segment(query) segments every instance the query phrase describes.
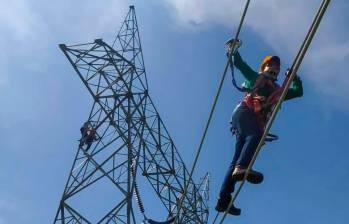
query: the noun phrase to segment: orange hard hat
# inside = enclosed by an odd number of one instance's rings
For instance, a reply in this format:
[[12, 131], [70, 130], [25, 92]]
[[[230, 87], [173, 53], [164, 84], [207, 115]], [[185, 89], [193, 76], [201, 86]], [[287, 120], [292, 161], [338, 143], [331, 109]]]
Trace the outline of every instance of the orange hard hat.
[[268, 55], [263, 59], [263, 60], [260, 67], [260, 72], [264, 71], [264, 69], [270, 62], [274, 62], [279, 68], [281, 63], [280, 60], [280, 58], [278, 56]]

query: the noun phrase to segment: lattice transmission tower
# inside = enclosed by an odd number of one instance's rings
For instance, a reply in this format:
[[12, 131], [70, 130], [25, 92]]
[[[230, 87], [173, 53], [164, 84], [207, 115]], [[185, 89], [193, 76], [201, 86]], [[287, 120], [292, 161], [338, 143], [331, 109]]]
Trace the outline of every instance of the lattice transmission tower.
[[[144, 208], [137, 209], [137, 202], [140, 198], [135, 199], [134, 194], [139, 184], [143, 190], [146, 182], [150, 182], [146, 196], [151, 192], [156, 200], [145, 201], [146, 209], [152, 203], [151, 207], [158, 206], [160, 210], [152, 212], [162, 213], [163, 219], [178, 216], [178, 223], [208, 223], [208, 174], [196, 184], [192, 179], [188, 179], [189, 173], [148, 93], [148, 87], [138, 27], [134, 7], [130, 6], [129, 11], [114, 41], [110, 46], [101, 39], [96, 39], [95, 42], [68, 46], [62, 43], [60, 47], [87, 89], [93, 98], [93, 104], [87, 120], [81, 129], [82, 135], [68, 179], [54, 220], [54, 224], [100, 223], [125, 223], [129, 224], [138, 223], [147, 219]], [[186, 184], [190, 185], [184, 198], [183, 208], [178, 212], [178, 203]]]

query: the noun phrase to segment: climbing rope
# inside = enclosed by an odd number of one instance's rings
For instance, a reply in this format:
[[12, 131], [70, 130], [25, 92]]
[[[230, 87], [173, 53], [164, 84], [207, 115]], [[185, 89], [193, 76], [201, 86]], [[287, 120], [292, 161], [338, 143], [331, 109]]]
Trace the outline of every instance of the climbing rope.
[[[230, 64], [230, 59], [232, 55], [233, 51], [229, 52], [228, 58], [218, 89], [212, 106], [209, 115], [203, 134], [201, 138], [199, 146], [195, 156], [194, 162], [188, 179], [188, 183], [185, 186], [182, 194], [179, 200], [178, 207], [178, 214], [179, 214], [182, 207], [184, 197], [187, 193], [189, 185], [193, 175], [198, 159], [202, 149], [205, 138], [215, 109], [218, 99], [220, 95], [221, 91], [226, 75], [228, 68]], [[251, 0], [247, 0], [245, 6], [237, 31], [235, 37], [234, 41], [232, 44], [233, 50], [239, 37], [240, 31], [242, 27], [244, 20], [250, 1]], [[175, 220], [176, 222], [179, 216], [180, 215], [177, 215]]]
[[243, 179], [237, 190], [231, 200], [228, 207], [225, 212], [220, 222], [218, 223], [222, 224], [227, 214], [240, 192], [243, 186], [246, 181], [248, 174], [252, 167], [261, 148], [264, 143], [266, 137], [280, 108], [280, 107], [283, 102], [288, 91], [290, 85], [293, 80], [300, 65], [304, 57], [315, 34], [325, 12], [331, 0], [323, 0], [319, 8], [311, 26], [294, 61], [290, 70], [290, 74], [288, 78], [286, 78], [286, 84], [278, 101], [274, 108], [268, 121], [263, 134], [255, 152], [251, 161], [247, 169]]
[[243, 86], [243, 87], [238, 86], [236, 82], [235, 75], [234, 62], [233, 57], [230, 57], [229, 59], [229, 55], [230, 51], [232, 51], [234, 52], [230, 55], [234, 55], [238, 48], [242, 45], [242, 41], [241, 40], [237, 40], [237, 46], [232, 48], [231, 45], [235, 40], [233, 39], [231, 39], [227, 41], [226, 44], [228, 48], [227, 57], [228, 57], [231, 71], [232, 83], [235, 88], [239, 91], [245, 93], [249, 91], [249, 89]]

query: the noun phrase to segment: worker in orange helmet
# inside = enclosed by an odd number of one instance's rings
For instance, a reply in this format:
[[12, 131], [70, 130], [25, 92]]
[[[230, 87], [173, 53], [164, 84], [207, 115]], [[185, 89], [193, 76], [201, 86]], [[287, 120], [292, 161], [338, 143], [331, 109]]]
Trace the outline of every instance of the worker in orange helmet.
[[[231, 162], [220, 190], [219, 197], [215, 208], [218, 212], [222, 212], [226, 210], [229, 204], [236, 183], [243, 180], [244, 176], [262, 136], [268, 116], [273, 106], [279, 98], [282, 88], [276, 83], [280, 69], [281, 62], [279, 56], [269, 55], [264, 58], [260, 66], [259, 72], [254, 71], [247, 63], [243, 61], [238, 51], [232, 52], [231, 65], [236, 67], [246, 79], [241, 88], [237, 87], [239, 90], [246, 92], [242, 101], [238, 104], [233, 113], [231, 121], [231, 128], [232, 132], [236, 137], [235, 153]], [[298, 75], [294, 77], [285, 99], [288, 100], [297, 97], [301, 97], [303, 93], [302, 83]], [[263, 174], [255, 170], [251, 169], [247, 176], [247, 181], [254, 184], [260, 184], [263, 180]], [[232, 205], [228, 213], [234, 215], [240, 215], [241, 210]], [[227, 41], [228, 51], [232, 50], [231, 46], [234, 40]], [[235, 80], [233, 75], [233, 84], [236, 86]], [[236, 40], [240, 43], [242, 41]]]

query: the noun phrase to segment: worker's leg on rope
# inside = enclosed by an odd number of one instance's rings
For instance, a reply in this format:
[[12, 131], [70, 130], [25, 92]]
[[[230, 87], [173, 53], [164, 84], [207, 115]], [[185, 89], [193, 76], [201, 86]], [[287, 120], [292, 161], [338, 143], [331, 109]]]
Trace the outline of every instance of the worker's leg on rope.
[[236, 144], [234, 156], [232, 161], [230, 164], [226, 174], [223, 182], [221, 186], [219, 197], [220, 198], [222, 199], [230, 197], [232, 192], [234, 192], [234, 189], [236, 181], [233, 180], [232, 175], [231, 175], [234, 170], [236, 163], [240, 156], [244, 145], [244, 137], [238, 134], [236, 136]]
[[[237, 159], [233, 173], [233, 179], [237, 181], [241, 181], [245, 174], [246, 169], [248, 166], [252, 158], [261, 138], [262, 134], [262, 128], [259, 122], [257, 115], [244, 104], [242, 104], [239, 108], [234, 114], [232, 120], [233, 124], [236, 128], [239, 135], [244, 137], [244, 143], [240, 154], [238, 159]], [[260, 173], [251, 169], [247, 178], [248, 181], [255, 184], [261, 183], [263, 180], [263, 175]]]
[[[251, 161], [261, 138], [261, 134], [254, 134], [252, 135], [247, 135], [245, 139], [245, 143], [242, 149], [240, 156], [237, 161], [232, 175], [234, 180], [240, 181], [244, 178], [245, 172]], [[251, 169], [247, 178], [248, 181], [255, 184], [261, 183], [263, 180], [263, 174], [259, 172], [255, 171]]]
[[[215, 207], [215, 210], [219, 212], [225, 212], [228, 207], [230, 202], [232, 198], [231, 196], [228, 198], [223, 199], [219, 198]], [[237, 208], [233, 205], [232, 204], [228, 212], [228, 214], [229, 214], [237, 216], [241, 214], [241, 209]]]
[[[244, 143], [244, 137], [238, 134], [236, 134], [236, 144], [234, 156], [232, 161], [230, 164], [226, 174], [220, 190], [219, 197], [218, 202], [217, 200], [216, 210], [220, 212], [221, 212], [225, 211], [228, 206], [231, 199], [231, 195], [234, 191], [235, 186], [236, 182], [232, 177], [232, 173], [235, 167], [237, 161], [240, 156]], [[232, 206], [229, 212], [229, 214], [236, 215], [240, 215], [241, 212], [242, 211], [234, 206]]]
[[245, 143], [243, 147], [240, 155], [237, 161], [236, 165], [240, 167], [244, 167], [246, 168], [249, 164], [253, 156], [257, 146], [261, 138], [261, 136], [259, 135], [250, 135], [245, 137]]

